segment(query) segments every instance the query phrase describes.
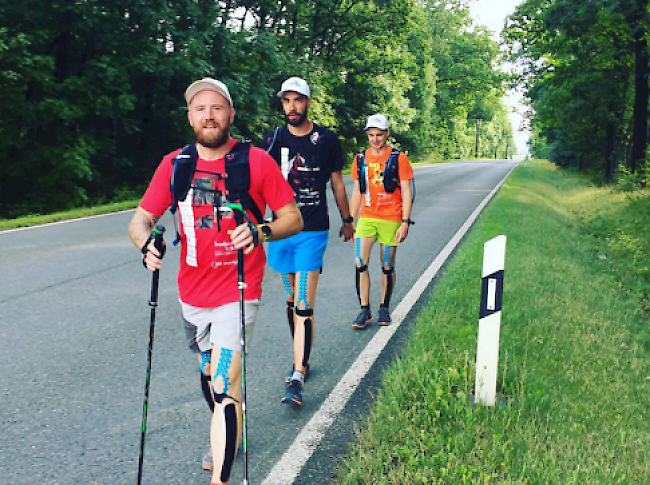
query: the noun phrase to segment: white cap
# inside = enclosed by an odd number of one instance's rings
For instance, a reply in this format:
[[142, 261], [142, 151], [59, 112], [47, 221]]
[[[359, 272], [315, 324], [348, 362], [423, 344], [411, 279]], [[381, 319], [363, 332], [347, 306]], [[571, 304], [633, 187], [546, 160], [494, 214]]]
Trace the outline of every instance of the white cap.
[[383, 115], [379, 114], [374, 114], [369, 117], [365, 126], [364, 130], [368, 130], [370, 128], [376, 128], [384, 131], [388, 130], [388, 122], [387, 118]]
[[193, 97], [199, 92], [205, 90], [212, 90], [224, 96], [228, 101], [231, 107], [233, 106], [232, 99], [226, 85], [220, 81], [208, 77], [194, 82], [186, 89], [185, 96], [186, 103], [189, 105]]
[[291, 77], [283, 82], [280, 90], [276, 95], [281, 98], [285, 92], [296, 92], [309, 98], [310, 98], [310, 89], [307, 83], [304, 79], [297, 77]]

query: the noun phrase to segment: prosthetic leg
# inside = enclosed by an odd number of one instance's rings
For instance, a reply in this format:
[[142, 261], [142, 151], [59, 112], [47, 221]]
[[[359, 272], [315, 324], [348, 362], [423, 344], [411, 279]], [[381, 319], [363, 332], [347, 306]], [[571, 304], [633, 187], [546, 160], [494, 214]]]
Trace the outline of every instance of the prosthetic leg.
[[319, 271], [302, 271], [294, 275], [296, 301], [294, 308], [294, 318], [293, 349], [294, 363], [292, 371], [285, 380], [287, 384], [282, 402], [298, 406], [302, 406], [302, 387], [309, 373], [309, 362], [311, 350], [313, 346], [315, 329], [313, 303], [314, 303]]
[[381, 245], [382, 267], [382, 299], [379, 310], [379, 323], [384, 326], [390, 324], [391, 320], [389, 310], [389, 306], [395, 282], [395, 273], [394, 266], [396, 247], [394, 246]]
[[213, 476], [211, 483], [216, 484], [228, 483], [241, 437], [242, 414], [241, 401], [239, 395], [241, 360], [241, 353], [222, 348], [212, 350], [219, 352], [219, 358], [212, 377], [213, 385], [212, 391], [214, 396], [214, 410], [211, 428], [211, 439], [214, 462]]

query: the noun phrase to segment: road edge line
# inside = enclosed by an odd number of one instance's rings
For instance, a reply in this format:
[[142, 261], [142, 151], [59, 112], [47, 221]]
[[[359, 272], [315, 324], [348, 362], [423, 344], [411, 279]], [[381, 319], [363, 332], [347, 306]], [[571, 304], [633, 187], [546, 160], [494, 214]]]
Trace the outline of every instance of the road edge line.
[[329, 395], [268, 474], [261, 485], [292, 485], [302, 469], [314, 452], [328, 429], [345, 406], [360, 383], [390, 340], [414, 305], [468, 231], [485, 207], [498, 191], [517, 165], [516, 163], [472, 213], [401, 301], [392, 313], [392, 325], [381, 327], [359, 355]]

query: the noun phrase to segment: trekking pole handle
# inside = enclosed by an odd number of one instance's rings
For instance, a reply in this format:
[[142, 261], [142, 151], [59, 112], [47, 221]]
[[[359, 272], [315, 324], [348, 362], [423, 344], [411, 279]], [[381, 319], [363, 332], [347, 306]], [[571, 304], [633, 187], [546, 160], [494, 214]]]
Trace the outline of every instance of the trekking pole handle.
[[[154, 245], [161, 255], [164, 254], [163, 235], [165, 231], [165, 226], [159, 225], [154, 228], [153, 233], [153, 237]], [[149, 305], [153, 307], [157, 306], [158, 294], [159, 271], [160, 270], [156, 269], [153, 274], [152, 280], [151, 295]]]

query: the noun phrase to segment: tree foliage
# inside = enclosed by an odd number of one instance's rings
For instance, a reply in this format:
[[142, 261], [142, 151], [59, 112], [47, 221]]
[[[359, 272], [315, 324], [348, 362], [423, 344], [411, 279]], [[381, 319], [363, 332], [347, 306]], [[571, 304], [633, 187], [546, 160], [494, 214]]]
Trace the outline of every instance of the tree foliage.
[[504, 33], [504, 41], [510, 46], [509, 57], [520, 67], [520, 80], [526, 88], [534, 113], [532, 121], [534, 137], [533, 150], [535, 155], [549, 158], [564, 166], [593, 171], [608, 180], [613, 180], [619, 168], [626, 168], [644, 179], [647, 162], [648, 73], [648, 0], [591, 0], [580, 2], [565, 0], [526, 0], [509, 19], [510, 24]]
[[363, 129], [366, 116], [378, 111], [389, 116], [393, 141], [415, 159], [433, 154], [440, 158], [461, 158], [473, 154], [475, 119], [483, 120], [481, 156], [512, 156], [512, 136], [504, 109], [499, 100], [503, 94], [501, 77], [495, 69], [499, 48], [486, 32], [471, 25], [464, 0], [429, 2], [421, 0], [274, 0], [252, 1], [175, 0], [52, 0], [48, 2], [0, 0], [0, 87], [4, 101], [0, 119], [0, 156], [4, 174], [0, 179], [0, 217], [48, 212], [140, 194], [162, 156], [193, 138], [186, 120], [183, 92], [190, 82], [205, 75], [219, 78], [229, 86], [237, 113], [233, 133], [257, 142], [269, 128], [283, 121], [275, 92], [286, 77], [298, 74], [308, 80], [313, 91], [312, 118], [338, 131], [348, 156], [367, 143]]

